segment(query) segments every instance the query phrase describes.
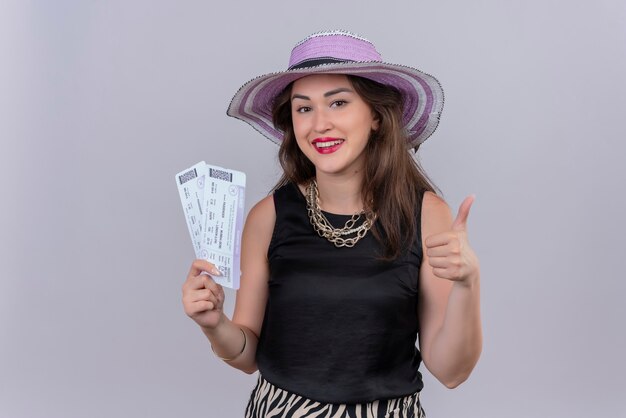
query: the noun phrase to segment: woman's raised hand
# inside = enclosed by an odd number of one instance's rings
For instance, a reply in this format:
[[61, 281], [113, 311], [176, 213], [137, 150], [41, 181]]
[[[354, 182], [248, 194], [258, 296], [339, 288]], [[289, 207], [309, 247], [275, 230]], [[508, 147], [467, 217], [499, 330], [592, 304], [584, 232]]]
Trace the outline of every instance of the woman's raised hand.
[[425, 242], [429, 263], [433, 269], [433, 272], [437, 277], [467, 284], [478, 278], [479, 268], [478, 259], [468, 242], [467, 233], [467, 220], [470, 208], [475, 198], [474, 194], [465, 198], [460, 207], [457, 216], [452, 225], [449, 231], [436, 234], [427, 237]]
[[206, 260], [196, 259], [193, 262], [186, 280], [182, 287], [183, 298], [182, 296], [185, 313], [195, 321], [199, 325], [204, 328], [213, 329], [217, 327], [222, 319], [224, 298], [225, 298], [222, 286], [216, 283], [210, 275], [221, 275], [215, 266]]

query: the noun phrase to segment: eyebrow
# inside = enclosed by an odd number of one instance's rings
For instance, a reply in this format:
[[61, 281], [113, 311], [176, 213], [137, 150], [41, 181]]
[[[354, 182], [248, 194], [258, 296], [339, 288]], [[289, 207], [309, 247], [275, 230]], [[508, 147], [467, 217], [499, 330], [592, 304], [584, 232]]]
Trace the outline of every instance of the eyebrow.
[[[336, 94], [343, 92], [352, 93], [354, 93], [354, 91], [348, 88], [344, 87], [341, 87], [324, 93], [324, 97], [329, 97]], [[297, 98], [305, 100], [312, 100], [307, 96], [306, 96], [298, 94], [294, 94], [291, 99], [293, 100], [293, 99]]]

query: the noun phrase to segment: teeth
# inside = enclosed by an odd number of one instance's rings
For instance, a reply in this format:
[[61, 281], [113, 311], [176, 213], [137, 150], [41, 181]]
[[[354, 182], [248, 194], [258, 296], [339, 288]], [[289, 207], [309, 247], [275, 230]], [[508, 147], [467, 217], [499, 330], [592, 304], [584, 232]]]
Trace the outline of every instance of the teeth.
[[343, 142], [342, 140], [335, 140], [337, 141], [318, 142], [314, 145], [316, 145], [316, 147], [321, 148], [331, 147], [339, 144]]

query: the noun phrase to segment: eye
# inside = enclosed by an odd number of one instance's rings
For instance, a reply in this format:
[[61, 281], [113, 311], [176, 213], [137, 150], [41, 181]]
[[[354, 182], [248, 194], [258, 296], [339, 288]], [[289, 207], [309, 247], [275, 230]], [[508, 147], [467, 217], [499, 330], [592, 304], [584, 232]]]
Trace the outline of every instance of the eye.
[[343, 100], [337, 100], [333, 102], [332, 101], [331, 107], [339, 107], [343, 106], [348, 103], [347, 101]]
[[296, 108], [296, 112], [299, 113], [303, 113], [308, 112], [312, 109], [310, 107], [306, 106], [300, 106]]

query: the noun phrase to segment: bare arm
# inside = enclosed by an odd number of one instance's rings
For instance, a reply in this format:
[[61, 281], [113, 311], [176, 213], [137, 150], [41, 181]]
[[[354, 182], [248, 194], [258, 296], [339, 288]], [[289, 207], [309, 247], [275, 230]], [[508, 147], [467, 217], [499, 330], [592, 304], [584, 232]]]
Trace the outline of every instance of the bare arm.
[[422, 208], [422, 235], [424, 256], [420, 270], [420, 299], [418, 316], [420, 321], [420, 348], [424, 363], [431, 373], [447, 387], [452, 388], [457, 386], [467, 379], [477, 362], [482, 348], [482, 332], [480, 314], [480, 277], [478, 259], [467, 242], [466, 223], [468, 213], [473, 199], [466, 199], [461, 206], [458, 217], [453, 221], [450, 209], [443, 199], [428, 191], [424, 196]]
[[203, 260], [195, 260], [187, 280], [183, 288], [183, 300], [187, 314], [198, 323], [209, 340], [217, 356], [228, 359], [226, 363], [249, 374], [256, 372], [256, 350], [263, 320], [268, 291], [267, 286], [269, 271], [267, 252], [272, 235], [275, 221], [275, 210], [272, 196], [268, 196], [255, 205], [248, 215], [242, 236], [241, 268], [242, 274], [239, 288], [236, 295], [235, 310], [231, 321], [223, 312], [223, 288], [205, 274], [200, 274], [201, 271], [211, 272], [211, 264]]

